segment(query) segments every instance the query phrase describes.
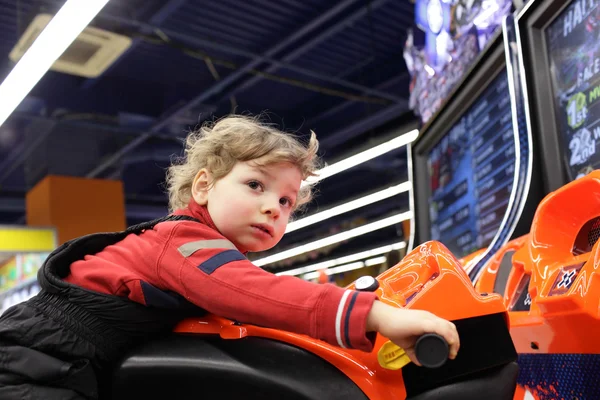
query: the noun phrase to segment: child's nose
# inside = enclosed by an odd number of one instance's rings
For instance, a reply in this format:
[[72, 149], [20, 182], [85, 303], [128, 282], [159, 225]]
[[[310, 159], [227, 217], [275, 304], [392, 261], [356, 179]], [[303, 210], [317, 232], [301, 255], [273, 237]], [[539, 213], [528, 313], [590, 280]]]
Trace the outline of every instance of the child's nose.
[[274, 200], [270, 199], [264, 202], [263, 205], [263, 213], [269, 215], [274, 218], [278, 217], [280, 213], [279, 200]]

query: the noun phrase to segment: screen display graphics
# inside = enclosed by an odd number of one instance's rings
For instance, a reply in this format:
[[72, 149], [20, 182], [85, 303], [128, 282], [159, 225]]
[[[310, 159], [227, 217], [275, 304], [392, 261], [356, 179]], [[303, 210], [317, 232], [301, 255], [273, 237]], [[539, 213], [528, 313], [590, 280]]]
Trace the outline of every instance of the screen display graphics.
[[432, 149], [428, 156], [428, 165], [430, 181], [430, 193], [429, 208], [431, 227], [431, 239], [441, 241], [457, 257], [461, 257], [490, 244], [499, 228], [508, 205], [513, 182], [515, 158], [515, 147], [510, 99], [508, 89], [507, 75], [504, 71], [492, 82], [455, 124]]
[[600, 167], [600, 89], [600, 0], [579, 0], [573, 2], [566, 8], [561, 13], [544, 32], [550, 65], [551, 81], [554, 100], [554, 106], [564, 163], [570, 180], [580, 177]]

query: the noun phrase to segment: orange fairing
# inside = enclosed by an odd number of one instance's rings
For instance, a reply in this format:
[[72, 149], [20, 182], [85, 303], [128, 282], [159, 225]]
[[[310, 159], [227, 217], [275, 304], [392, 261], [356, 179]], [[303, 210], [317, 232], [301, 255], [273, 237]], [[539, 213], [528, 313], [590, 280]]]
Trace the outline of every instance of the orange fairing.
[[[476, 293], [468, 277], [459, 263], [443, 245], [437, 242], [428, 242], [418, 247], [406, 256], [401, 262], [378, 277], [380, 285], [376, 292], [381, 301], [399, 307], [428, 310], [444, 318], [452, 320], [504, 312], [505, 308], [501, 296], [497, 295], [481, 296]], [[239, 325], [220, 317], [210, 315], [200, 319], [189, 319], [179, 324], [174, 331], [179, 332], [205, 334], [218, 334], [225, 339], [237, 339], [248, 336], [258, 336], [286, 342], [310, 351], [329, 362], [347, 375], [371, 399], [405, 399], [406, 394], [401, 370], [394, 371], [382, 368], [378, 362], [377, 355], [378, 351], [387, 339], [378, 334], [373, 351], [369, 353], [353, 350], [342, 349], [312, 338], [287, 332], [250, 325]], [[349, 288], [354, 289], [353, 283]]]
[[597, 269], [600, 264], [598, 242], [590, 249], [595, 239], [593, 223], [600, 215], [600, 171], [595, 171], [590, 174], [569, 184], [546, 197], [538, 208], [533, 222], [529, 241], [513, 256], [513, 268], [507, 286], [506, 302], [513, 302], [522, 282], [529, 277], [530, 311], [514, 313], [511, 318], [515, 327], [511, 330], [518, 352], [587, 353], [600, 353], [600, 322], [599, 318], [600, 282]]
[[[479, 296], [473, 287], [470, 280], [458, 261], [442, 243], [432, 241], [419, 246], [394, 268], [385, 272], [378, 277], [380, 288], [377, 292], [381, 301], [400, 307], [423, 309], [428, 310], [445, 319], [454, 320], [491, 314], [506, 311], [501, 301], [501, 297], [497, 295], [485, 296]], [[353, 288], [353, 284], [348, 287]]]
[[529, 235], [510, 242], [489, 262], [477, 286], [478, 291], [489, 291], [494, 285], [496, 267], [507, 250], [516, 250], [512, 258], [512, 269], [508, 277], [504, 298], [510, 317], [511, 335], [518, 353], [600, 353], [600, 318], [599, 314], [600, 282], [598, 271], [600, 264], [600, 251], [597, 238], [600, 233], [600, 171], [595, 171], [548, 195], [539, 205]]

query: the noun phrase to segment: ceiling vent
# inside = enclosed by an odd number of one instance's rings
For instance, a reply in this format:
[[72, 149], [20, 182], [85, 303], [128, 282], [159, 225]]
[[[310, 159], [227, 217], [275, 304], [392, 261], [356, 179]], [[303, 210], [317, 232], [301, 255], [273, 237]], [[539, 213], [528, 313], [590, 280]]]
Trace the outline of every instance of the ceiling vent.
[[[82, 32], [51, 67], [51, 69], [60, 72], [90, 78], [98, 77], [126, 51], [131, 46], [132, 38], [104, 30], [88, 26]], [[51, 20], [53, 15], [47, 14], [39, 14], [33, 20], [10, 53], [9, 57], [13, 62], [17, 63], [31, 45]]]

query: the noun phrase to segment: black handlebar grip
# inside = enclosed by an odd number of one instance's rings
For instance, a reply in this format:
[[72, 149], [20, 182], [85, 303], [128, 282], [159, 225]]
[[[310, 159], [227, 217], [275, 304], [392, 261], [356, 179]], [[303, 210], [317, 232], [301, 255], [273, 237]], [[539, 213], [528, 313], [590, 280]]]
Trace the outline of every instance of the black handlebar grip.
[[446, 340], [440, 335], [430, 333], [420, 336], [415, 345], [415, 355], [420, 364], [424, 367], [429, 368], [439, 368], [445, 363], [449, 356], [449, 346]]

